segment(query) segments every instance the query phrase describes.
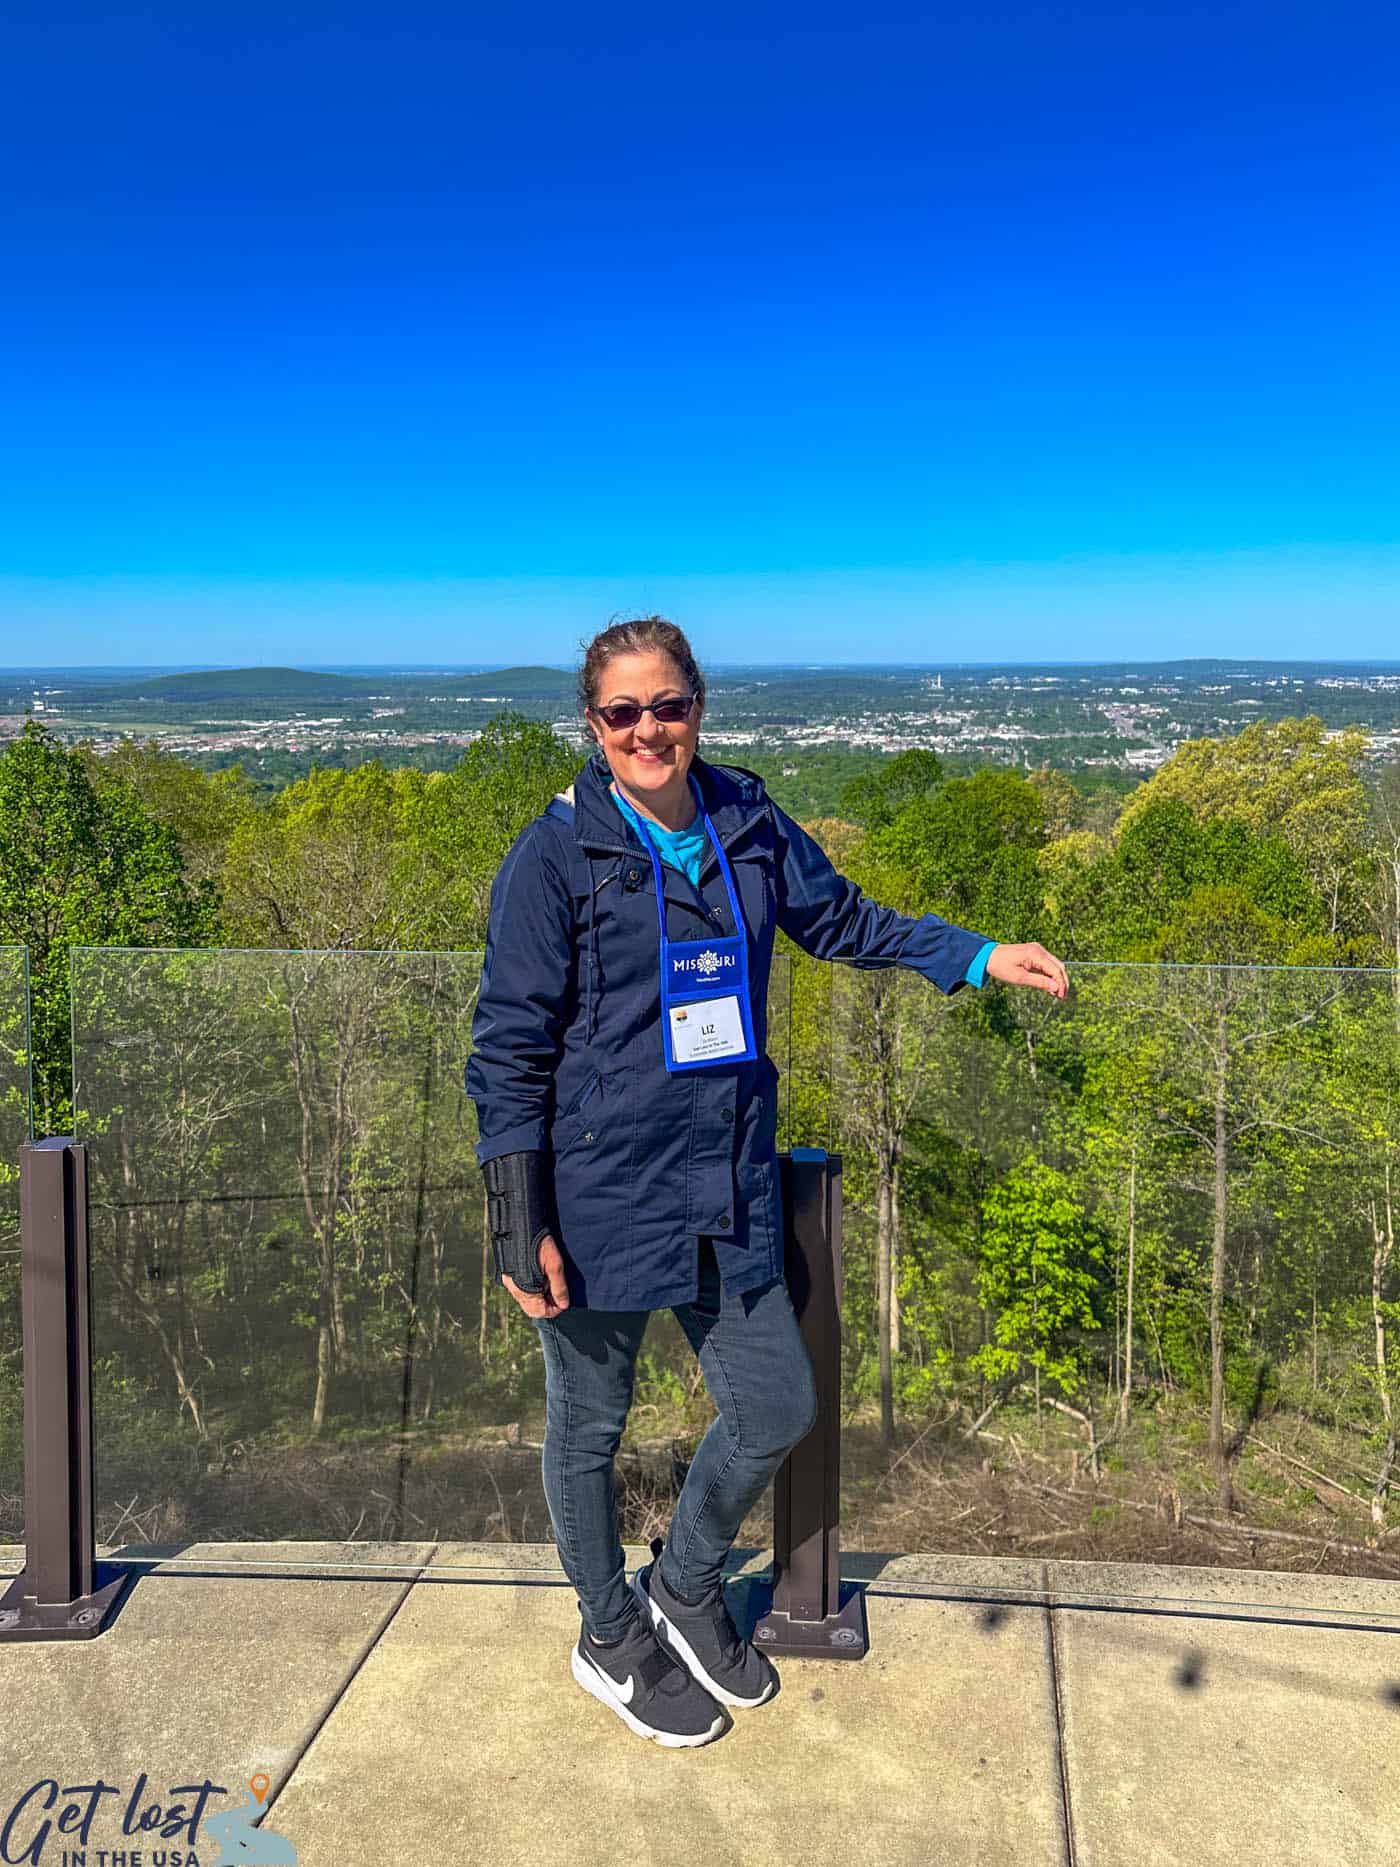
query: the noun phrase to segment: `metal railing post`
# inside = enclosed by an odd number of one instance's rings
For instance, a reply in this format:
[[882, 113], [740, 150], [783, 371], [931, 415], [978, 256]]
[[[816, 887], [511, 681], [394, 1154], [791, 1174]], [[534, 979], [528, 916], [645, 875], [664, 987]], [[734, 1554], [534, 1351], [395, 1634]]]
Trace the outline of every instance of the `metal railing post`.
[[95, 1560], [92, 1444], [92, 1372], [89, 1285], [87, 1164], [82, 1144], [56, 1137], [20, 1147], [20, 1186], [24, 1416], [25, 1568], [0, 1597], [0, 1641], [89, 1638], [102, 1631], [128, 1578], [125, 1568]]
[[815, 1379], [819, 1411], [812, 1430], [789, 1454], [774, 1481], [774, 1577], [771, 1607], [759, 1617], [752, 1636], [770, 1653], [807, 1657], [861, 1658], [869, 1646], [862, 1591], [849, 1583], [843, 1592], [839, 1575], [841, 1427], [841, 1159], [822, 1150], [799, 1148], [779, 1157], [786, 1228], [786, 1278]]

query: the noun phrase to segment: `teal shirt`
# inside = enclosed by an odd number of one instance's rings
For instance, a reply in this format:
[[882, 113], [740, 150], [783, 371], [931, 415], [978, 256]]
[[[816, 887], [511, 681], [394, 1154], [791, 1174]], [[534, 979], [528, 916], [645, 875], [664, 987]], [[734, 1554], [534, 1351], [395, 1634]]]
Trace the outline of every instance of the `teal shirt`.
[[697, 888], [708, 842], [702, 821], [698, 813], [691, 826], [679, 831], [671, 831], [652, 820], [642, 818], [617, 790], [610, 792], [619, 810], [643, 840], [650, 839], [662, 861], [683, 873]]
[[[671, 831], [652, 820], [642, 818], [616, 789], [610, 792], [620, 812], [643, 840], [649, 838], [661, 860], [684, 874], [697, 888], [708, 841], [698, 812], [692, 825], [680, 831]], [[988, 940], [972, 959], [965, 975], [966, 982], [979, 989], [984, 985], [987, 961], [997, 942]]]

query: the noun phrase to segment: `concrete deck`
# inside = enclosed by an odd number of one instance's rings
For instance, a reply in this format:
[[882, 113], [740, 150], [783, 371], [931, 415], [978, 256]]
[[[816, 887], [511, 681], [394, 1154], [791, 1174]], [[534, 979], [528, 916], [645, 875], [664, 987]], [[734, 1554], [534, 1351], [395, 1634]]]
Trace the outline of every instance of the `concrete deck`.
[[[86, 1838], [90, 1867], [155, 1867], [158, 1849], [188, 1849], [188, 1837], [122, 1832], [126, 1806], [182, 1801], [171, 1789], [212, 1779], [208, 1813], [234, 1806], [258, 1769], [272, 1784], [262, 1824], [291, 1842], [301, 1867], [440, 1862], [637, 1867], [749, 1867], [750, 1863], [872, 1867], [1154, 1867], [1348, 1867], [1400, 1858], [1400, 1594], [1385, 1583], [1290, 1575], [941, 1557], [847, 1556], [843, 1572], [865, 1585], [871, 1649], [863, 1662], [780, 1660], [781, 1693], [701, 1751], [669, 1752], [637, 1739], [569, 1677], [578, 1610], [551, 1547], [361, 1545], [356, 1557], [379, 1572], [341, 1568], [342, 1545], [193, 1546], [150, 1564], [107, 1631], [93, 1642], [0, 1645], [0, 1859], [76, 1867], [78, 1839], [32, 1798], [3, 1833], [11, 1811], [35, 1782], [113, 1785]], [[736, 1615], [767, 1553], [735, 1565]], [[232, 1858], [200, 1826], [198, 1862]], [[27, 1854], [45, 1819], [55, 1823], [41, 1849]], [[22, 1552], [7, 1550], [0, 1570], [14, 1572]]]

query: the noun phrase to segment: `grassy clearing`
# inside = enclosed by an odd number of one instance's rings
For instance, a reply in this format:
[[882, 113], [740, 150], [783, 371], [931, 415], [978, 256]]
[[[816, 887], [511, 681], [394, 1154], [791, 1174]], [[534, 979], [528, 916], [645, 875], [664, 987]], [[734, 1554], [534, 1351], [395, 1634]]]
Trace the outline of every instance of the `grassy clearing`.
[[[1223, 1520], [1217, 1506], [1199, 1409], [1178, 1394], [1145, 1406], [1102, 1455], [1100, 1476], [1089, 1472], [1082, 1430], [1062, 1416], [1004, 1409], [976, 1434], [961, 1410], [901, 1424], [893, 1450], [881, 1447], [874, 1412], [856, 1406], [843, 1426], [843, 1546], [890, 1553], [958, 1553], [1263, 1569], [1394, 1578], [1400, 1574], [1400, 1521], [1377, 1530], [1370, 1517], [1366, 1442], [1291, 1414], [1277, 1413], [1241, 1446], [1235, 1468], [1237, 1513]], [[98, 1432], [98, 1538], [104, 1544], [290, 1540], [552, 1542], [541, 1472], [543, 1404], [537, 1400], [515, 1417], [465, 1416], [399, 1432], [362, 1423], [322, 1437], [194, 1438], [185, 1430], [126, 1413], [119, 1432]], [[670, 1376], [640, 1388], [616, 1464], [617, 1509], [623, 1541], [640, 1544], [665, 1531], [695, 1450], [713, 1413], [702, 1384]], [[16, 1446], [0, 1447], [0, 1540], [21, 1540], [23, 1519]], [[772, 1541], [771, 1493], [764, 1494], [739, 1533], [738, 1542], [761, 1547]]]

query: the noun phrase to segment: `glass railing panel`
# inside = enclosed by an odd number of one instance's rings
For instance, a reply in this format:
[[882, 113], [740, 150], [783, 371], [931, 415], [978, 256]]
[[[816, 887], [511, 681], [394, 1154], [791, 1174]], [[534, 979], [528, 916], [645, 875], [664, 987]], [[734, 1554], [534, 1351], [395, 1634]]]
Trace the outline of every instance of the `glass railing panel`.
[[24, 947], [0, 946], [0, 1255], [19, 1249], [18, 1161], [20, 1145], [31, 1138], [30, 1032], [27, 951]]
[[790, 1046], [789, 1083], [785, 1103], [785, 1125], [780, 1131], [780, 1146], [830, 1148], [835, 1146], [833, 1102], [835, 1028], [833, 1022], [833, 981], [836, 969], [793, 948], [788, 955], [790, 970]]
[[[853, 1547], [1167, 1564], [1167, 1592], [1190, 1591], [1189, 1568], [1311, 1569], [1400, 1578], [1400, 1500], [1392, 1492], [1400, 1282], [1394, 1251], [1400, 1169], [1400, 1014], [1394, 974], [1215, 967], [1077, 967], [1069, 1001], [1024, 991], [940, 996], [914, 975], [839, 973], [833, 1022], [846, 1208], [844, 1539]], [[882, 1258], [891, 1260], [891, 1295], [881, 1313]]]
[[[479, 975], [473, 954], [80, 951], [73, 960], [76, 1126], [91, 1155], [98, 1537], [123, 1545], [320, 1543], [318, 1559], [356, 1565], [384, 1547], [551, 1541], [540, 1473], [545, 1381], [536, 1330], [496, 1281], [486, 1238], [483, 1181], [474, 1159], [475, 1111], [462, 1086]], [[653, 1499], [670, 1499], [679, 1411], [698, 1418], [705, 1394], [672, 1317], [662, 1314], [647, 1339], [629, 1441], [618, 1464], [627, 1534], [644, 1529]], [[777, 960], [767, 1049], [785, 1086], [790, 1048], [790, 963]]]
[[[1391, 1424], [1400, 1395], [1400, 1270], [1394, 1251], [1400, 1171], [1400, 1019], [1394, 974], [1259, 969], [1077, 966], [1068, 1003], [1030, 992], [940, 995], [911, 973], [857, 973], [784, 954], [775, 969], [768, 1047], [784, 1071], [779, 1143], [833, 1147], [845, 1161], [844, 1543], [850, 1548], [1160, 1563], [1154, 1598], [1188, 1599], [1192, 1566], [1400, 1575], [1400, 1508]], [[461, 1088], [478, 976], [473, 955], [99, 952], [74, 956], [76, 1124], [92, 1155], [98, 1534], [105, 1544], [318, 1542], [350, 1567], [413, 1546], [478, 1569], [509, 1544], [551, 1540], [539, 1473], [544, 1381], [536, 1332], [491, 1276], [472, 1106]], [[617, 1481], [624, 1535], [641, 1542], [662, 1527], [711, 1409], [689, 1349], [664, 1313], [649, 1328]], [[1085, 1591], [1146, 1589], [1094, 1569]], [[767, 1541], [766, 1498], [739, 1541]]]
[[457, 1330], [456, 1317], [481, 1306], [481, 1176], [474, 1163], [475, 1118], [462, 1081], [480, 967], [475, 954], [86, 951], [73, 956], [75, 1121], [91, 1160], [96, 1495], [99, 1539], [147, 1544], [325, 1542], [348, 1562], [381, 1543], [481, 1533], [462, 1493], [423, 1531], [414, 1508], [418, 1461], [428, 1466], [447, 1442], [469, 1448], [483, 1396], [476, 1336]]
[[20, 1295], [19, 1177], [20, 1146], [30, 1138], [31, 1102], [29, 1004], [26, 948], [0, 946], [0, 1543], [18, 1542], [23, 1526], [22, 1341]]

